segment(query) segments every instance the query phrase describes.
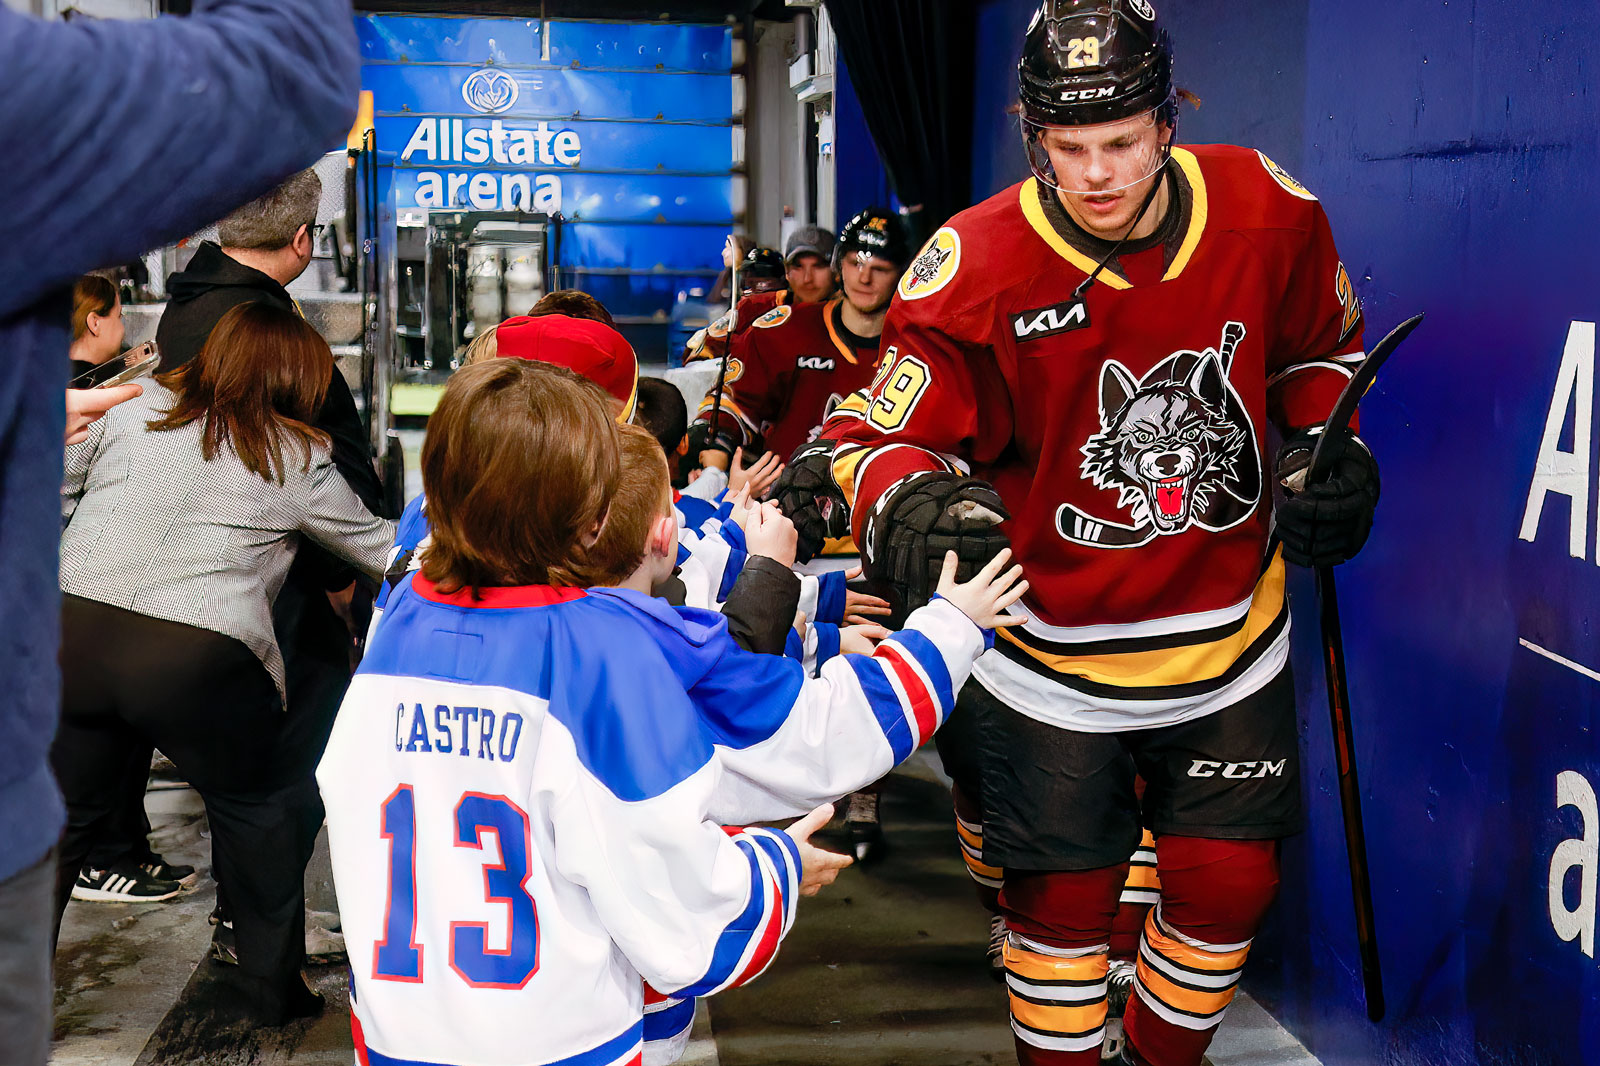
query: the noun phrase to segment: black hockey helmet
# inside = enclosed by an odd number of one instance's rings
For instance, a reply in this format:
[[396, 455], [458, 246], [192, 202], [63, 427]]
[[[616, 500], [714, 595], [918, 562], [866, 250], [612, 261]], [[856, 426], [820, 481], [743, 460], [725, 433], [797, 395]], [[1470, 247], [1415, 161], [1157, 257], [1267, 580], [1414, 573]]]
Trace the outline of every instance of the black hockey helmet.
[[785, 267], [783, 258], [776, 250], [766, 247], [754, 247], [747, 253], [740, 267], [741, 278], [776, 278], [781, 279], [785, 277]]
[[1023, 118], [1034, 126], [1083, 126], [1118, 121], [1164, 108], [1161, 118], [1171, 126], [1175, 110], [1171, 46], [1168, 34], [1161, 28], [1150, 0], [1044, 0], [1028, 27], [1018, 68], [1019, 88]]
[[766, 247], [755, 247], [750, 250], [740, 264], [739, 277], [740, 297], [784, 288], [787, 284], [785, 265], [782, 257], [776, 250]]
[[855, 215], [841, 230], [833, 254], [833, 266], [836, 271], [849, 254], [862, 253], [884, 258], [902, 268], [908, 266], [915, 252], [909, 228], [898, 213], [882, 207], [869, 207]]

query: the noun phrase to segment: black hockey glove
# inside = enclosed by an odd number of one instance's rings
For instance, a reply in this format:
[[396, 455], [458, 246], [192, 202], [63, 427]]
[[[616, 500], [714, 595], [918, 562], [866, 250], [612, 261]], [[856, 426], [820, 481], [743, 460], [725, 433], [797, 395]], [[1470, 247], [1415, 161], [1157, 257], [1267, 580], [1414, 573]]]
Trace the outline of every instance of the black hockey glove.
[[950, 473], [916, 475], [879, 502], [863, 527], [864, 565], [869, 576], [887, 582], [902, 600], [898, 617], [927, 603], [936, 590], [946, 551], [955, 551], [959, 560], [958, 581], [968, 580], [1010, 542], [998, 524], [1011, 516], [992, 487], [982, 480]]
[[1276, 509], [1276, 529], [1284, 547], [1285, 560], [1306, 567], [1332, 566], [1353, 558], [1368, 539], [1380, 490], [1379, 475], [1375, 459], [1361, 441], [1349, 433], [1327, 445], [1337, 448], [1330, 478], [1311, 485], [1304, 485], [1305, 472], [1320, 436], [1317, 432], [1303, 431], [1286, 441], [1277, 455], [1276, 476], [1286, 495]]
[[808, 562], [822, 550], [826, 539], [847, 536], [850, 531], [848, 504], [832, 473], [832, 458], [837, 443], [819, 439], [800, 446], [789, 459], [770, 495], [795, 526], [798, 535], [797, 562]]
[[687, 433], [687, 453], [688, 465], [693, 469], [701, 466], [700, 456], [703, 451], [722, 451], [731, 458], [739, 443], [727, 429], [714, 430], [709, 422], [697, 421], [690, 424]]

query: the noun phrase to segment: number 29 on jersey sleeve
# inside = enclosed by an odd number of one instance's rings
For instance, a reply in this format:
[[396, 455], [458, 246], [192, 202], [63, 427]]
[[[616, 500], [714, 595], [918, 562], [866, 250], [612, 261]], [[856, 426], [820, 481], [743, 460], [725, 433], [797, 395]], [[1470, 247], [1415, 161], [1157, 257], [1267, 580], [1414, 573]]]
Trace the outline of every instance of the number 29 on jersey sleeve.
[[931, 381], [930, 369], [925, 362], [909, 354], [899, 355], [896, 347], [891, 345], [886, 351], [870, 389], [872, 400], [866, 416], [868, 422], [884, 432], [893, 432], [903, 428], [919, 404]]
[[[532, 856], [531, 828], [527, 814], [508, 798], [469, 792], [459, 798], [453, 815], [453, 848], [482, 850], [486, 833], [496, 837], [499, 862], [482, 864], [485, 899], [506, 906], [505, 948], [490, 948], [488, 922], [451, 922], [449, 926], [449, 967], [471, 987], [513, 989], [524, 987], [538, 969], [538, 923], [536, 906], [527, 888]], [[424, 947], [417, 942], [417, 848], [415, 795], [411, 785], [400, 784], [381, 806], [381, 836], [390, 842], [390, 856], [383, 939], [373, 947], [373, 978], [380, 980], [416, 983], [423, 981]]]

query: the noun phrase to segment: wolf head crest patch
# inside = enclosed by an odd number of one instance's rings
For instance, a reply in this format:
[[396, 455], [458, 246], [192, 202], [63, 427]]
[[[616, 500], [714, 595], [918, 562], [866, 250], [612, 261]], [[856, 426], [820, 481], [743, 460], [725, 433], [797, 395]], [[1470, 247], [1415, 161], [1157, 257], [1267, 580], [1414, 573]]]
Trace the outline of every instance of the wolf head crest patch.
[[1247, 331], [1240, 322], [1228, 322], [1215, 349], [1176, 351], [1137, 379], [1120, 361], [1108, 360], [1102, 365], [1099, 395], [1100, 429], [1082, 445], [1081, 475], [1099, 488], [1117, 492], [1116, 507], [1127, 521], [1096, 517], [1066, 503], [1057, 510], [1058, 531], [1065, 539], [1087, 546], [1111, 548], [1134, 547], [1196, 527], [1215, 533], [1248, 519], [1260, 502], [1262, 478], [1253, 424], [1228, 375], [1234, 352]]

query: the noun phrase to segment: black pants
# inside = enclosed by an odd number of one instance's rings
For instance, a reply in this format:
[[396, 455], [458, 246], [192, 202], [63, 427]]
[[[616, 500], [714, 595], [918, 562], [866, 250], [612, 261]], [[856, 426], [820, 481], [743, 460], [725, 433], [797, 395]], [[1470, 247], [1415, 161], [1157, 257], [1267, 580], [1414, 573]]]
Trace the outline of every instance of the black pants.
[[109, 869], [155, 861], [149, 840], [151, 829], [144, 803], [148, 785], [153, 746], [144, 744], [131, 749], [127, 754], [122, 787], [123, 800], [119, 809], [108, 817], [101, 837], [95, 841], [86, 859], [86, 865], [96, 869]]
[[68, 595], [63, 602], [63, 715], [51, 758], [68, 805], [68, 822], [58, 854], [56, 926], [86, 854], [124, 807], [127, 752], [154, 744], [166, 754], [204, 800], [212, 833], [214, 875], [227, 889], [242, 974], [265, 1015], [274, 1013], [299, 985], [304, 948], [304, 871], [321, 812], [313, 782], [304, 773], [304, 755], [286, 748], [287, 720], [270, 675], [244, 643], [207, 630], [160, 620]]

